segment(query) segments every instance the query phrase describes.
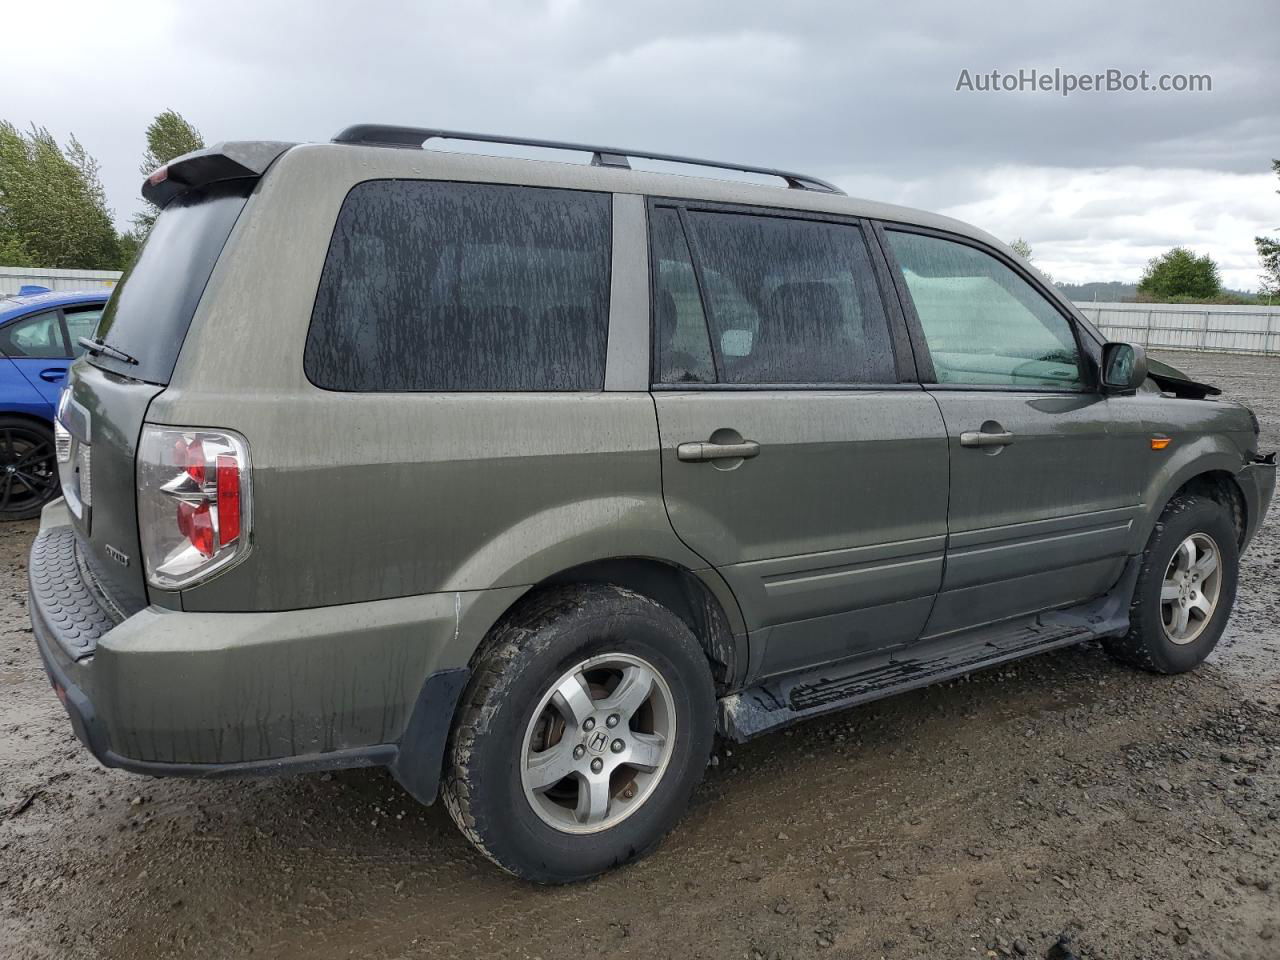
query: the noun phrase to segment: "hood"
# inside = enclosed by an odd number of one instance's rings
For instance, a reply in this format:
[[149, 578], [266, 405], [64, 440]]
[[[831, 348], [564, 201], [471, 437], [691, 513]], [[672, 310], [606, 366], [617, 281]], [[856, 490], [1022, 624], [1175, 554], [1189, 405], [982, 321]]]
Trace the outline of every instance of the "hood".
[[1167, 363], [1148, 357], [1148, 375], [1159, 386], [1162, 391], [1172, 393], [1178, 398], [1199, 399], [1220, 395], [1222, 391], [1217, 387], [1191, 379], [1186, 373]]

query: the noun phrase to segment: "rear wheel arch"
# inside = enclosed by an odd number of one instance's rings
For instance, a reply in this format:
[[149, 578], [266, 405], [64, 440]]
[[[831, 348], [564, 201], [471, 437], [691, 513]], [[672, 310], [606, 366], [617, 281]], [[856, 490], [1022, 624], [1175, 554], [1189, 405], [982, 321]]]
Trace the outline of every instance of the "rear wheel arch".
[[575, 583], [608, 583], [627, 588], [651, 599], [670, 610], [688, 626], [706, 653], [718, 693], [722, 694], [735, 686], [747, 666], [746, 633], [736, 602], [723, 583], [719, 584], [725, 596], [719, 596], [703, 577], [679, 565], [649, 557], [619, 557], [592, 561], [566, 569], [544, 579], [519, 599], [499, 621], [504, 622], [533, 597], [548, 589]]
[[[715, 694], [707, 660], [696, 637], [674, 612], [631, 588], [581, 581], [542, 585], [524, 595], [486, 637], [461, 700], [444, 758], [443, 802], [459, 828], [484, 855], [510, 873], [541, 883], [561, 883], [584, 879], [647, 854], [676, 823], [708, 762], [715, 728]], [[657, 713], [648, 715], [653, 727], [631, 727], [625, 708], [605, 719], [605, 679], [593, 677], [590, 687], [581, 671], [599, 663], [612, 670], [620, 659], [654, 674], [652, 694], [659, 697], [658, 680], [677, 735], [667, 725], [668, 756], [651, 769], [660, 779], [637, 794], [613, 778], [622, 768], [610, 771], [592, 729], [618, 728], [609, 750], [625, 768], [631, 737], [662, 735]], [[593, 705], [583, 709], [581, 698], [569, 695], [557, 709], [564, 729], [580, 740], [570, 756], [563, 750], [545, 766], [530, 766], [530, 738], [550, 694], [563, 690], [564, 678], [576, 675]], [[583, 811], [584, 789], [589, 790], [587, 811], [605, 811], [636, 796], [638, 807], [595, 830], [582, 820], [585, 829], [562, 831], [557, 826], [563, 809]], [[575, 780], [574, 796], [555, 796], [557, 818], [544, 817], [528, 792], [552, 787], [561, 792], [570, 778]], [[549, 751], [564, 739], [553, 727], [544, 729]], [[596, 804], [602, 784], [612, 798]], [[540, 779], [531, 786], [525, 775], [531, 771]]]
[[[677, 564], [649, 557], [630, 556], [600, 559], [568, 568], [544, 578], [507, 602], [505, 608], [488, 607], [474, 612], [477, 618], [468, 628], [465, 615], [460, 625], [461, 637], [476, 637], [466, 658], [467, 672], [473, 672], [498, 635], [511, 623], [518, 622], [538, 607], [543, 597], [568, 585], [610, 584], [632, 590], [670, 610], [689, 627], [705, 654], [718, 696], [731, 691], [739, 685], [748, 663], [746, 630], [737, 603], [722, 580], [723, 601], [703, 577]], [[448, 760], [444, 750], [405, 755], [396, 776], [416, 798], [427, 804], [435, 798], [438, 778]], [[457, 726], [463, 706], [461, 697], [453, 702], [446, 718], [450, 732]], [[420, 763], [430, 765], [431, 773], [418, 787], [416, 774], [409, 772]]]

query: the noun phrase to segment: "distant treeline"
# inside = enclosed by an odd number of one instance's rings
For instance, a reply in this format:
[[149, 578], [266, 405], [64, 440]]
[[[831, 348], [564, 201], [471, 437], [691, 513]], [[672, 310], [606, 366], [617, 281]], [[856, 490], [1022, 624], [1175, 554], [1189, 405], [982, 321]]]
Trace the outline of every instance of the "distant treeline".
[[1066, 297], [1074, 302], [1130, 302], [1195, 303], [1229, 305], [1280, 305], [1280, 295], [1255, 294], [1245, 291], [1225, 290], [1214, 296], [1203, 298], [1176, 296], [1161, 297], [1138, 293], [1137, 284], [1117, 281], [1091, 282], [1076, 284], [1060, 282], [1056, 284]]

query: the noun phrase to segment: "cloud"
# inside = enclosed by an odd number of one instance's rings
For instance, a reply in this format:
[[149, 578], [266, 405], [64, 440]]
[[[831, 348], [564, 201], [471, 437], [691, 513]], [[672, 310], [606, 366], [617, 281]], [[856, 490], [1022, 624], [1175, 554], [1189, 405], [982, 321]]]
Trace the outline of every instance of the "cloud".
[[[454, 3], [223, 0], [212, 13], [180, 3], [106, 4], [62, 3], [54, 59], [45, 43], [10, 43], [0, 64], [3, 117], [20, 124], [36, 120], [62, 138], [73, 131], [100, 160], [108, 194], [121, 223], [136, 209], [143, 128], [157, 112], [172, 106], [198, 125], [208, 139], [323, 139], [356, 121], [403, 122], [627, 145], [811, 171], [879, 199], [900, 200], [965, 216], [995, 233], [1027, 236], [1051, 272], [1133, 270], [1153, 244], [1179, 242], [1206, 249], [1226, 265], [1234, 282], [1253, 286], [1252, 236], [1280, 224], [1280, 202], [1263, 175], [1280, 152], [1280, 99], [1274, 95], [1274, 53], [1280, 43], [1274, 0], [1248, 0], [1209, 7], [1191, 0], [1165, 0], [1157, 16], [1142, 7], [1092, 0], [1027, 8], [1025, 2], [956, 3], [946, 0], [881, 5], [745, 0], [727, 5], [668, 0], [633, 5], [566, 0]], [[1105, 70], [1211, 74], [1211, 93], [957, 93], [959, 72], [1055, 68], [1082, 73]], [[47, 9], [20, 4], [6, 13], [6, 35], [37, 38], [49, 32]]]
[[[1057, 167], [1007, 167], [987, 172], [970, 172], [972, 197], [957, 205], [940, 207], [942, 213], [979, 224], [1002, 239], [1026, 238], [1033, 248], [1037, 265], [1059, 280], [1074, 282], [1111, 279], [1137, 281], [1147, 260], [1179, 244], [1212, 256], [1219, 264], [1225, 284], [1236, 289], [1254, 289], [1259, 271], [1253, 239], [1258, 231], [1280, 221], [1280, 203], [1273, 202], [1276, 178], [1268, 174], [1239, 174], [1225, 171], [1126, 167], [1079, 170]], [[907, 188], [905, 202], [911, 203], [911, 188]]]

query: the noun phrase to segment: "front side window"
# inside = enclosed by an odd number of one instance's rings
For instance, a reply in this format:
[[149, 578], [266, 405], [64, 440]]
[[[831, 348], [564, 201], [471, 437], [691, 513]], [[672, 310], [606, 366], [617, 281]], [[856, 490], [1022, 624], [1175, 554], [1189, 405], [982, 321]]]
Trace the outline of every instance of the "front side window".
[[340, 211], [321, 278], [304, 355], [305, 372], [314, 384], [327, 389], [354, 391], [579, 391], [602, 389], [608, 324], [611, 247], [611, 198], [605, 194], [521, 186], [390, 180], [362, 182], [350, 191]]
[[1003, 262], [973, 246], [937, 237], [891, 230], [886, 233], [904, 275], [940, 383], [1033, 387], [1056, 386], [1078, 389], [1082, 382], [1078, 348], [1070, 324], [1040, 293]]
[[858, 226], [772, 216], [695, 210], [688, 215], [694, 229], [714, 347], [718, 350], [722, 382], [759, 384], [886, 383], [897, 381], [889, 331], [862, 231]]
[[0, 352], [9, 357], [24, 358], [64, 358], [68, 356], [57, 311], [53, 310], [17, 320], [0, 328]]

